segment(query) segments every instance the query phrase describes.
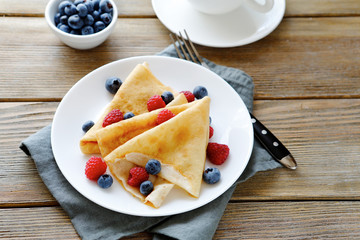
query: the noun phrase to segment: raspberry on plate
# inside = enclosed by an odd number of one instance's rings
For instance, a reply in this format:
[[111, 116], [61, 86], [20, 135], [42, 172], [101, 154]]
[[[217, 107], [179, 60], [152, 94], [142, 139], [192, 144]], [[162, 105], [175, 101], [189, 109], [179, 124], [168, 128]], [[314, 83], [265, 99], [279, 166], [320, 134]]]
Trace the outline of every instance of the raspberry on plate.
[[208, 157], [209, 161], [216, 165], [220, 165], [224, 163], [228, 157], [229, 153], [229, 148], [227, 145], [223, 144], [216, 143], [212, 142], [209, 142], [207, 148], [206, 152]]
[[176, 115], [171, 112], [171, 111], [167, 109], [164, 109], [159, 112], [156, 120], [156, 124], [158, 125], [170, 119]]
[[135, 187], [139, 187], [141, 183], [147, 180], [148, 180], [149, 176], [145, 168], [141, 167], [134, 167], [130, 169], [129, 173], [129, 177], [127, 183], [131, 186]]
[[182, 91], [179, 93], [183, 93], [187, 99], [188, 102], [191, 102], [195, 100], [195, 98], [194, 94], [190, 91]]
[[102, 126], [103, 127], [105, 127], [112, 124], [120, 121], [123, 120], [123, 113], [118, 109], [113, 109], [112, 111], [107, 114], [107, 116], [105, 116]]
[[99, 177], [104, 174], [107, 168], [107, 166], [105, 162], [99, 157], [92, 156], [87, 162], [85, 168], [85, 174], [88, 179], [93, 180], [98, 180]]
[[213, 136], [214, 132], [214, 131], [213, 127], [209, 126], [209, 139]]
[[147, 103], [147, 107], [149, 112], [160, 108], [164, 108], [166, 105], [164, 101], [161, 96], [157, 95], [152, 96], [150, 99], [149, 99]]

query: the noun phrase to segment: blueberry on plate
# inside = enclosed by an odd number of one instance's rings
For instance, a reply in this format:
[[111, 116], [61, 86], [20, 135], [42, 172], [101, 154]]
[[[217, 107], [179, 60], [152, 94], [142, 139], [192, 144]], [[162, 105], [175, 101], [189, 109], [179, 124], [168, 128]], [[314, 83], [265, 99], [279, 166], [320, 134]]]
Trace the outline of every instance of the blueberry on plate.
[[154, 159], [150, 159], [147, 163], [145, 167], [146, 171], [150, 174], [154, 175], [158, 174], [161, 170], [161, 164], [158, 160]]
[[83, 18], [82, 20], [78, 14], [77, 14], [70, 16], [68, 19], [68, 25], [73, 29], [81, 29], [84, 25], [84, 23]]
[[94, 31], [97, 32], [98, 32], [106, 28], [105, 22], [104, 24], [102, 21], [96, 21], [94, 25]]
[[101, 12], [106, 13], [110, 13], [113, 7], [111, 3], [109, 2], [111, 1], [105, 0], [101, 0], [99, 3], [99, 10], [100, 8]]
[[208, 92], [206, 88], [202, 86], [196, 86], [193, 91], [194, 96], [198, 99], [200, 99], [206, 96], [208, 96]]
[[82, 126], [82, 129], [85, 133], [86, 132], [94, 125], [94, 122], [90, 120], [86, 121]]
[[162, 93], [161, 97], [165, 103], [166, 104], [170, 103], [174, 98], [173, 94], [169, 91], [166, 91]]
[[122, 84], [122, 82], [119, 78], [115, 77], [111, 77], [106, 80], [105, 85], [106, 88], [110, 93], [115, 94], [118, 90]]
[[216, 168], [206, 168], [203, 174], [203, 178], [205, 182], [209, 184], [213, 184], [217, 183], [220, 179], [221, 175], [219, 170]]
[[111, 187], [113, 183], [113, 177], [112, 179], [111, 175], [107, 174], [102, 174], [104, 175], [101, 175], [97, 181], [97, 182], [100, 187], [105, 189]]
[[153, 190], [153, 183], [150, 181], [149, 180], [142, 182], [140, 185], [140, 191], [143, 195], [147, 195], [151, 193]]
[[93, 34], [94, 32], [94, 30], [92, 26], [84, 26], [81, 30], [82, 35], [86, 35]]
[[128, 113], [125, 113], [123, 117], [125, 119], [123, 120], [131, 118], [135, 116], [135, 114], [131, 112], [126, 112]]

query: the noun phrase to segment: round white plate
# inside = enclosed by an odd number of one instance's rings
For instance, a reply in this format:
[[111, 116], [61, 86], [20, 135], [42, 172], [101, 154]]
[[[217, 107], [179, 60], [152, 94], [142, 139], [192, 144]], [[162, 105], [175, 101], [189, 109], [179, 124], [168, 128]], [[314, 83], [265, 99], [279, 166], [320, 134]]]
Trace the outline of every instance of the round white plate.
[[[90, 200], [104, 207], [115, 211], [132, 215], [145, 216], [162, 216], [180, 213], [197, 208], [213, 200], [227, 190], [238, 178], [246, 167], [252, 151], [253, 143], [253, 129], [247, 109], [238, 94], [222, 79], [214, 73], [196, 64], [175, 58], [156, 56], [140, 56], [116, 61], [103, 66], [86, 75], [71, 88], [60, 103], [54, 116], [51, 135], [52, 148], [57, 163], [64, 176], [76, 190]], [[88, 180], [84, 173], [86, 161], [90, 158], [90, 155], [83, 155], [79, 148], [79, 140], [84, 134], [81, 128], [83, 123], [88, 120], [96, 121], [105, 107], [111, 100], [113, 96], [105, 88], [105, 82], [108, 77], [116, 76], [124, 80], [137, 64], [145, 62], [149, 63], [150, 68], [154, 74], [160, 81], [178, 91], [187, 90], [193, 90], [195, 86], [201, 85], [206, 86], [211, 97], [210, 114], [215, 135], [210, 140], [215, 142], [227, 144], [230, 149], [230, 155], [226, 162], [218, 167], [222, 175], [221, 181], [214, 185], [202, 184], [201, 193], [198, 199], [191, 197], [185, 191], [177, 188], [173, 189], [159, 209], [151, 208], [124, 190], [114, 178], [114, 184], [108, 189], [100, 188], [95, 181]], [[207, 161], [205, 166], [213, 166]]]
[[187, 0], [152, 0], [152, 5], [155, 12], [160, 21], [171, 31], [177, 34], [185, 29], [189, 35], [190, 39], [194, 42], [201, 45], [212, 47], [233, 47], [245, 45], [256, 41], [263, 38], [272, 32], [280, 24], [285, 12], [285, 0], [275, 0], [273, 9], [266, 13], [259, 13], [244, 5], [244, 4], [237, 9], [229, 13], [221, 15], [211, 15], [202, 13], [192, 8]]

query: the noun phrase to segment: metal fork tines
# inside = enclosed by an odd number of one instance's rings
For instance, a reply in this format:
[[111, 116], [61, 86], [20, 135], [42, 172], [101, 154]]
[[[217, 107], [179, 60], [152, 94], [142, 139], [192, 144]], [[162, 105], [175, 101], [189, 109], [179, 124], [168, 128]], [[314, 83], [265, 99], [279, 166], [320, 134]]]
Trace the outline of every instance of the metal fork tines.
[[208, 66], [202, 59], [198, 53], [194, 45], [190, 39], [185, 29], [184, 32], [186, 36], [186, 38], [182, 37], [184, 36], [179, 31], [179, 35], [172, 34], [171, 32], [170, 37], [171, 38], [176, 51], [179, 58], [189, 60], [187, 61], [192, 61], [201, 65], [207, 68], [209, 68]]

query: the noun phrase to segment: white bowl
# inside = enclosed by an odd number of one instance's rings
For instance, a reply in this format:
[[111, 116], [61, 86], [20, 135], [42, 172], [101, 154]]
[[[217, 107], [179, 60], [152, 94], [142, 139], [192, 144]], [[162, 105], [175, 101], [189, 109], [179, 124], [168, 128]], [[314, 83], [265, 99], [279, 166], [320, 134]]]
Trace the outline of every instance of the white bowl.
[[118, 15], [118, 11], [116, 6], [113, 0], [109, 0], [113, 6], [113, 17], [111, 23], [104, 29], [96, 33], [91, 34], [87, 35], [78, 35], [67, 33], [62, 31], [56, 27], [54, 21], [54, 17], [58, 10], [58, 5], [62, 0], [50, 0], [47, 5], [45, 11], [45, 18], [49, 26], [58, 38], [64, 43], [69, 46], [73, 48], [82, 50], [94, 48], [104, 42], [113, 30], [117, 21]]

